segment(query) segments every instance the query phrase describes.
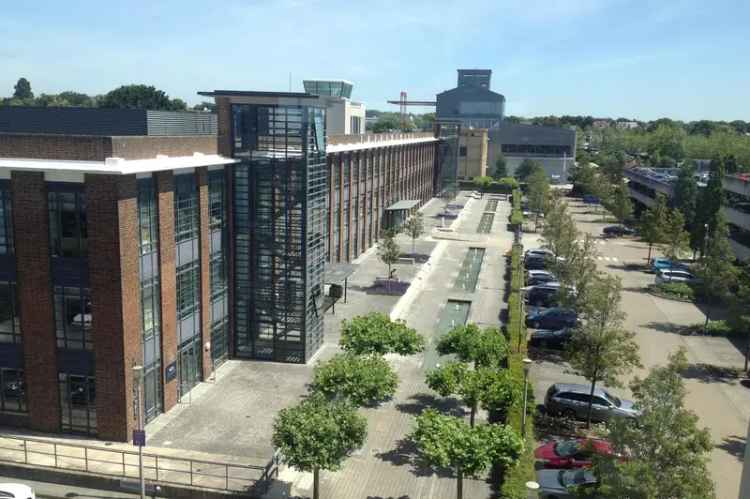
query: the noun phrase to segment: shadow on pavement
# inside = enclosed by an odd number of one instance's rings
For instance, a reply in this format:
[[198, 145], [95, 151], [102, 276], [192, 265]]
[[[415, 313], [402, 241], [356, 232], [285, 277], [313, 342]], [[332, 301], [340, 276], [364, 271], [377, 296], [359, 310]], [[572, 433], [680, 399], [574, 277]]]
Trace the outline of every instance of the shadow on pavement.
[[722, 443], [715, 446], [721, 449], [732, 455], [738, 459], [739, 461], [743, 461], [745, 452], [746, 442], [746, 438], [741, 436], [734, 435], [724, 438]]
[[647, 323], [640, 326], [643, 327], [655, 330], [663, 333], [680, 334], [685, 326], [673, 323], [667, 322], [652, 322]]
[[396, 409], [404, 413], [412, 415], [419, 415], [426, 409], [432, 408], [450, 416], [461, 417], [465, 417], [465, 411], [463, 406], [457, 399], [448, 397], [437, 397], [431, 394], [425, 393], [417, 393], [410, 397], [408, 402], [396, 404]]
[[444, 468], [434, 468], [428, 465], [421, 460], [415, 443], [407, 438], [398, 441], [395, 448], [389, 451], [375, 454], [375, 457], [397, 466], [401, 466], [410, 465], [410, 472], [419, 477], [428, 477], [434, 474], [441, 478], [449, 478], [454, 476], [452, 470]]
[[529, 356], [532, 360], [539, 361], [543, 361], [555, 363], [563, 363], [564, 361], [563, 351], [559, 350], [554, 350], [547, 348], [531, 347], [531, 345], [528, 349]]
[[686, 370], [682, 374], [685, 379], [695, 379], [705, 383], [719, 382], [724, 383], [731, 383], [740, 378], [740, 370], [736, 368], [725, 367], [708, 364], [699, 363], [697, 364], [690, 364]]

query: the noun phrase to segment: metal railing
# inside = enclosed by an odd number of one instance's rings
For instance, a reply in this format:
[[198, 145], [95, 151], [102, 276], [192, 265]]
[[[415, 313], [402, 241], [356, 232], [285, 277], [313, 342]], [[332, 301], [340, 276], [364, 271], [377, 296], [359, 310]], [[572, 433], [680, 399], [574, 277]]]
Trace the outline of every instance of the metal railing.
[[[14, 463], [110, 476], [128, 479], [137, 479], [139, 475], [138, 462], [138, 452], [125, 450], [55, 442], [40, 439], [14, 436], [0, 435], [0, 462]], [[184, 486], [225, 491], [247, 491], [251, 490], [262, 493], [266, 491], [272, 479], [278, 472], [275, 459], [270, 459], [265, 466], [208, 461], [148, 453], [143, 453], [144, 478], [153, 485], [159, 484]]]

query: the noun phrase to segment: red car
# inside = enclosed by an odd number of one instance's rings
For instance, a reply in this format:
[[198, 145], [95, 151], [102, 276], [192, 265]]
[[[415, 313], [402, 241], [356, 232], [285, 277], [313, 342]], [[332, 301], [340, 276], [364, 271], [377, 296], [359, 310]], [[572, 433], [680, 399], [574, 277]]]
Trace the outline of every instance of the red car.
[[609, 455], [614, 453], [610, 444], [604, 440], [594, 439], [576, 439], [552, 441], [536, 449], [535, 454], [536, 459], [541, 460], [546, 468], [571, 468], [590, 467], [592, 463], [591, 459], [593, 454]]

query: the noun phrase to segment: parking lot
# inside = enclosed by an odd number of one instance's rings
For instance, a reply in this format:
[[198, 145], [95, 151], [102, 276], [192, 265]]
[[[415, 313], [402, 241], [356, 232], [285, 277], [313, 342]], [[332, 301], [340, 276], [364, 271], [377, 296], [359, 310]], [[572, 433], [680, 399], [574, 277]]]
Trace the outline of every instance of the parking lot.
[[[582, 233], [588, 233], [597, 237], [598, 265], [600, 269], [621, 278], [623, 283], [622, 308], [626, 314], [625, 327], [636, 333], [643, 369], [636, 370], [622, 382], [626, 383], [635, 376], [644, 376], [650, 367], [665, 364], [669, 354], [681, 346], [686, 348], [691, 365], [684, 378], [688, 392], [686, 405], [700, 417], [700, 424], [709, 427], [715, 446], [710, 457], [709, 469], [716, 485], [717, 498], [735, 499], [738, 495], [750, 406], [750, 390], [742, 386], [737, 379], [714, 374], [707, 366], [738, 368], [743, 366], [743, 356], [727, 338], [679, 335], [675, 331], [679, 326], [702, 323], [706, 317], [697, 305], [658, 298], [646, 292], [645, 287], [654, 281], [654, 276], [639, 267], [647, 261], [648, 245], [631, 237], [606, 239], [601, 237], [602, 228], [612, 222], [602, 222], [602, 213], [594, 213], [590, 207], [575, 200], [569, 200], [569, 209]], [[559, 356], [545, 355], [536, 357], [532, 369], [535, 397], [540, 404], [548, 387], [555, 382], [587, 383], [584, 379], [572, 374]], [[540, 234], [524, 233], [524, 245], [526, 249], [541, 246]], [[615, 388], [612, 393], [629, 399], [632, 393], [626, 388]]]

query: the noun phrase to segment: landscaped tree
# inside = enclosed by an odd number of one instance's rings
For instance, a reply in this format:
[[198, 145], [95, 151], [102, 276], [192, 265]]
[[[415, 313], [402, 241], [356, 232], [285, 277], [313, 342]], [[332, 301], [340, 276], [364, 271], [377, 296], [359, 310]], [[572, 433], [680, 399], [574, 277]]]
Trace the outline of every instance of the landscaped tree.
[[136, 85], [125, 85], [111, 91], [102, 97], [98, 105], [103, 108], [134, 109], [163, 110], [178, 111], [186, 109], [186, 105], [181, 99], [170, 99], [166, 93], [151, 86], [134, 84]]
[[494, 180], [499, 180], [508, 176], [507, 171], [507, 163], [505, 157], [500, 153], [496, 159], [493, 171], [491, 176], [492, 176]]
[[589, 234], [585, 234], [583, 241], [576, 241], [565, 259], [556, 261], [554, 265], [559, 281], [562, 285], [560, 291], [560, 300], [562, 304], [576, 310], [583, 310], [588, 302], [588, 296], [592, 289], [591, 284], [599, 274], [596, 264], [597, 251], [594, 237]]
[[360, 355], [374, 354], [383, 355], [391, 353], [396, 353], [402, 355], [412, 355], [424, 350], [425, 343], [423, 338], [414, 329], [407, 326], [405, 322], [399, 320], [393, 321], [385, 314], [377, 312], [373, 312], [366, 315], [355, 317], [351, 320], [342, 321], [340, 345], [345, 351]]
[[698, 417], [683, 406], [686, 393], [681, 373], [687, 366], [685, 353], [683, 348], [671, 356], [667, 366], [653, 368], [648, 376], [643, 380], [636, 378], [631, 385], [636, 405], [641, 411], [637, 424], [616, 417], [608, 423], [609, 433], [607, 437], [615, 452], [613, 456], [596, 456], [592, 470], [600, 483], [596, 491], [597, 497], [616, 499], [629, 498], [709, 499], [715, 497], [714, 486], [707, 468], [708, 454], [712, 448], [709, 429], [698, 427]]
[[701, 279], [700, 291], [706, 301], [707, 306], [704, 330], [707, 328], [710, 317], [711, 308], [725, 299], [736, 282], [737, 272], [730, 257], [733, 253], [728, 240], [728, 229], [722, 212], [718, 212], [715, 218], [716, 225], [709, 228], [709, 232], [707, 248], [698, 268], [698, 275]]
[[492, 183], [492, 178], [487, 176], [477, 176], [472, 179], [474, 184], [480, 191], [482, 198], [487, 189]]
[[682, 213], [676, 209], [670, 209], [666, 218], [666, 222], [662, 229], [662, 249], [665, 256], [673, 263], [681, 258], [682, 254], [689, 249], [690, 236], [685, 229], [685, 221]]
[[404, 232], [412, 238], [412, 255], [415, 256], [415, 240], [424, 234], [424, 218], [422, 212], [417, 211], [404, 222], [403, 227]]
[[666, 203], [666, 199], [663, 195], [658, 194], [656, 200], [656, 204], [642, 214], [640, 222], [640, 231], [642, 239], [649, 244], [649, 248], [647, 260], [649, 263], [651, 259], [653, 245], [662, 243], [664, 238], [663, 229], [667, 219], [668, 211]]
[[705, 249], [703, 245], [706, 237], [706, 231], [705, 226], [709, 225], [709, 232], [717, 223], [717, 217], [725, 201], [725, 196], [722, 181], [724, 174], [724, 165], [722, 160], [717, 159], [712, 161], [709, 167], [709, 178], [706, 187], [702, 189], [698, 198], [697, 202], [695, 222], [691, 236], [691, 240], [696, 243], [698, 251], [703, 255]]
[[390, 399], [396, 391], [398, 384], [398, 377], [389, 364], [383, 357], [375, 354], [367, 355], [361, 355], [345, 352], [336, 355], [329, 360], [316, 365], [313, 372], [313, 380], [310, 387], [312, 392], [321, 394], [330, 399], [344, 397], [356, 406], [373, 406]]
[[517, 169], [515, 170], [514, 175], [520, 182], [525, 182], [528, 177], [536, 170], [543, 169], [543, 167], [541, 163], [535, 160], [527, 159], [523, 160]]
[[678, 177], [674, 187], [674, 195], [673, 199], [674, 207], [682, 213], [685, 219], [686, 229], [690, 234], [690, 246], [693, 250], [695, 255], [703, 241], [698, 241], [694, 239], [695, 227], [697, 213], [696, 213], [698, 190], [697, 180], [695, 176], [696, 169], [694, 160], [685, 160], [678, 174]]
[[475, 418], [480, 402], [486, 410], [498, 410], [504, 413], [513, 402], [520, 390], [507, 369], [499, 369], [482, 367], [474, 370], [467, 363], [450, 361], [427, 373], [426, 378], [426, 385], [444, 397], [455, 395], [461, 398], [464, 403], [470, 410], [470, 426], [475, 426]]
[[14, 87], [13, 99], [30, 100], [34, 98], [34, 95], [31, 89], [31, 84], [25, 77], [20, 77]]
[[357, 413], [357, 409], [348, 402], [340, 400], [331, 401], [320, 395], [315, 395], [302, 401], [299, 405], [283, 409], [278, 414], [274, 422], [272, 442], [279, 451], [283, 462], [301, 471], [313, 473], [314, 480], [313, 499], [319, 499], [319, 470], [334, 471], [340, 469], [345, 458], [355, 450], [364, 444], [367, 431], [365, 418]]
[[399, 245], [395, 240], [395, 232], [392, 230], [384, 230], [380, 240], [377, 244], [377, 253], [379, 258], [388, 268], [387, 285], [389, 290], [392, 276], [392, 267], [399, 259], [401, 252]]
[[633, 209], [632, 203], [630, 199], [629, 189], [626, 183], [621, 179], [612, 192], [610, 203], [608, 207], [609, 210], [621, 224], [624, 224], [627, 219], [632, 215]]
[[542, 237], [544, 241], [544, 246], [551, 250], [556, 257], [566, 258], [570, 255], [574, 248], [575, 242], [578, 238], [579, 234], [573, 219], [567, 211], [567, 203], [557, 197], [552, 196], [545, 212], [545, 223], [542, 230]]
[[546, 206], [550, 188], [549, 180], [547, 175], [543, 169], [535, 169], [527, 179], [527, 196], [530, 210], [535, 213], [535, 231], [537, 230], [539, 214], [543, 212]]
[[460, 325], [453, 328], [439, 339], [436, 349], [440, 355], [455, 355], [460, 361], [472, 364], [476, 370], [481, 367], [498, 367], [507, 357], [509, 350], [505, 336], [496, 328], [492, 327], [481, 329], [476, 324], [470, 323], [465, 325]]
[[730, 301], [730, 313], [729, 322], [732, 330], [744, 337], [745, 341], [744, 370], [747, 374], [750, 357], [750, 310], [747, 305], [750, 301], [750, 270], [744, 267], [743, 271], [738, 273], [738, 284], [737, 291], [732, 294]]
[[587, 428], [590, 424], [592, 408], [593, 396], [597, 383], [601, 382], [609, 386], [622, 386], [617, 377], [640, 365], [637, 345], [634, 341], [634, 333], [622, 329], [624, 314], [620, 311], [621, 290], [622, 286], [619, 278], [611, 276], [598, 276], [591, 284], [587, 302], [583, 309], [577, 311], [582, 319], [582, 325], [574, 331], [566, 352], [566, 356], [573, 370], [591, 382], [590, 400], [587, 412]]
[[482, 473], [490, 466], [495, 463], [507, 468], [514, 465], [523, 450], [523, 439], [509, 426], [493, 424], [489, 425], [483, 424], [471, 427], [459, 418], [442, 415], [433, 409], [426, 409], [416, 420], [416, 428], [411, 437], [418, 449], [423, 460], [430, 466], [455, 469], [457, 479], [457, 499], [463, 499], [463, 478], [477, 476]]

